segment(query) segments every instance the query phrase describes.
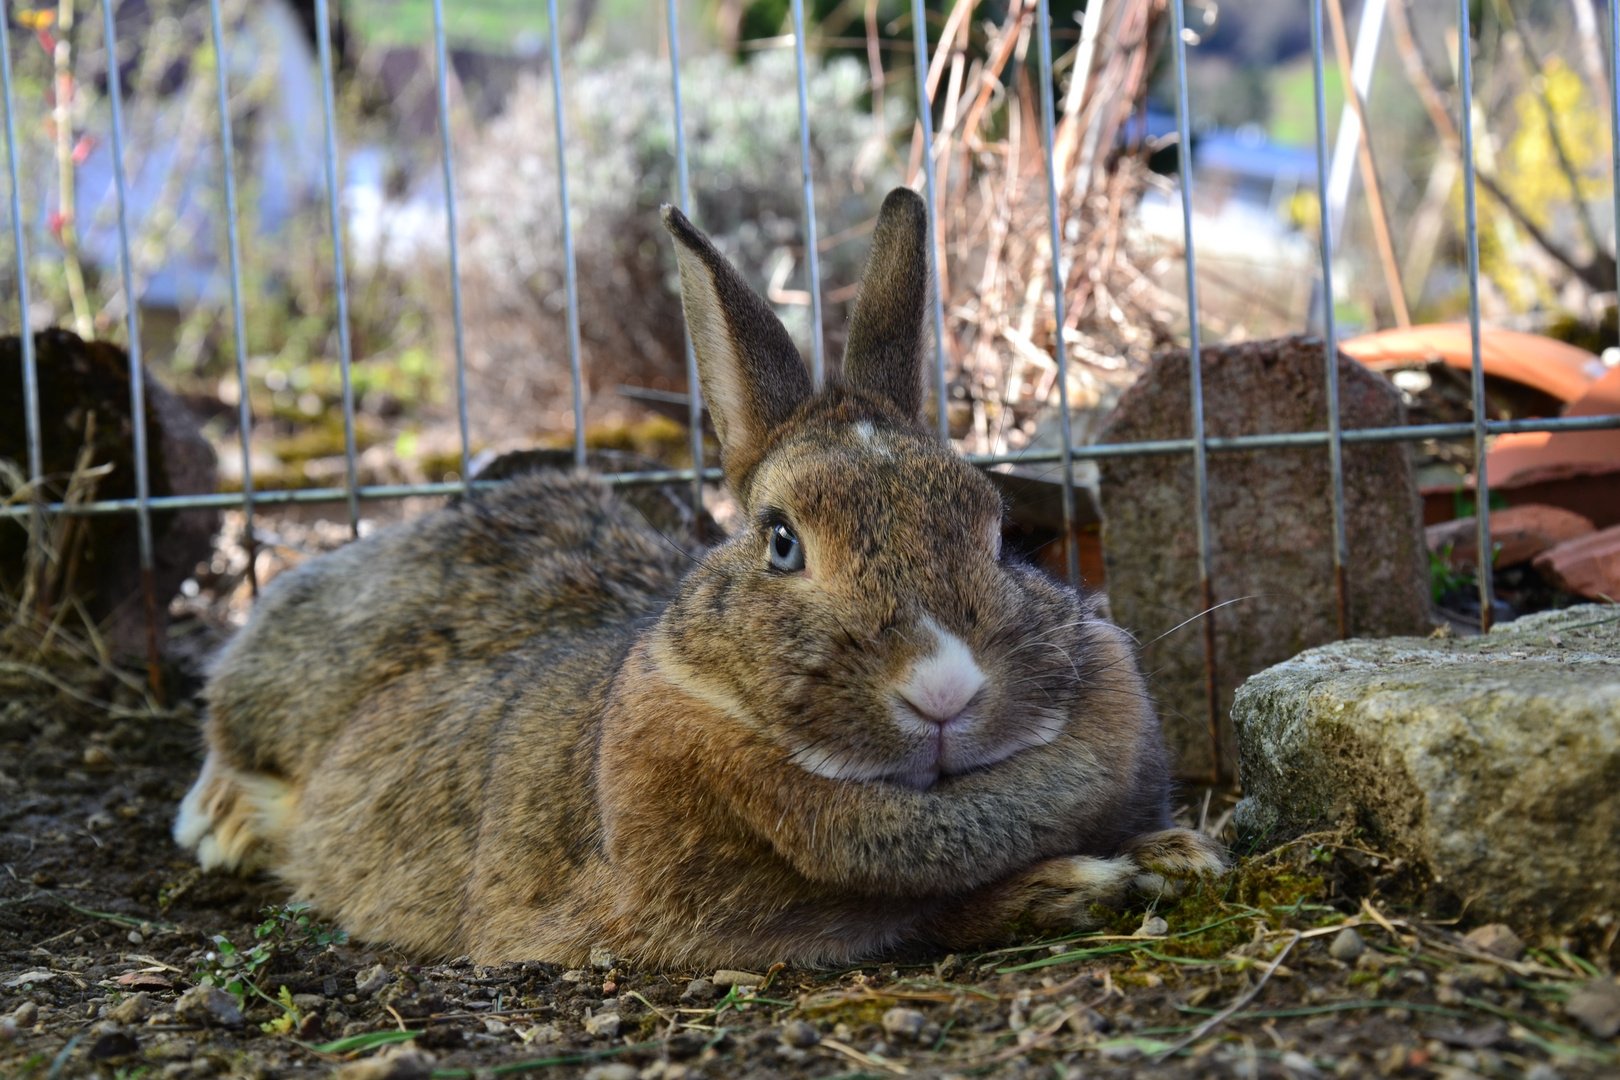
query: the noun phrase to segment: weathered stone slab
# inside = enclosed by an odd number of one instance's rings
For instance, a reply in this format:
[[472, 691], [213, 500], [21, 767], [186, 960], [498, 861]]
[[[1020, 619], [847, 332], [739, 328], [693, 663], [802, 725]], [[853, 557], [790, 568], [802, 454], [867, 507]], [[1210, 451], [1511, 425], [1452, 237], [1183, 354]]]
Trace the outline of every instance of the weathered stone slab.
[[[1214, 603], [1237, 601], [1215, 611], [1218, 700], [1226, 771], [1236, 765], [1228, 713], [1234, 688], [1247, 676], [1339, 636], [1337, 595], [1332, 555], [1331, 477], [1326, 447], [1209, 454], [1208, 463]], [[1192, 458], [1183, 455], [1103, 459], [1100, 480], [1107, 587], [1113, 617], [1143, 643], [1142, 660], [1172, 751], [1183, 771], [1210, 770], [1202, 638], [1198, 621], [1170, 632], [1201, 612]], [[1419, 496], [1407, 445], [1395, 443], [1360, 443], [1344, 446], [1350, 631], [1359, 637], [1426, 633], [1429, 628], [1429, 586]], [[1324, 348], [1318, 339], [1292, 337], [1202, 350], [1206, 430], [1211, 437], [1327, 430]], [[1189, 366], [1185, 349], [1162, 353], [1121, 400], [1100, 438], [1118, 443], [1190, 436]], [[1380, 376], [1341, 354], [1339, 368], [1342, 424], [1346, 429], [1403, 426], [1406, 418], [1398, 393]]]
[[1620, 892], [1620, 607], [1585, 605], [1526, 617], [1476, 638], [1355, 640], [1313, 649], [1251, 678], [1238, 691], [1234, 708], [1245, 797], [1234, 818], [1244, 844], [1264, 846], [1317, 829], [1362, 829], [1365, 842], [1391, 855], [1416, 860], [1477, 919], [1497, 919], [1522, 929], [1557, 929], [1615, 912]]

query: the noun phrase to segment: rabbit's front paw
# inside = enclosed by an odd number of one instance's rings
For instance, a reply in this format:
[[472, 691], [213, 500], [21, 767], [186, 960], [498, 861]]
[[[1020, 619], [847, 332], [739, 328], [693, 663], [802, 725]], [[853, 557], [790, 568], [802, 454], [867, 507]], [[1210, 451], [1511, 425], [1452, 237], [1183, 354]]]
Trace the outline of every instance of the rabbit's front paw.
[[1137, 836], [1115, 857], [1069, 856], [1046, 860], [1010, 878], [972, 893], [957, 907], [941, 913], [934, 920], [935, 936], [953, 948], [990, 943], [1020, 930], [1057, 931], [1088, 929], [1100, 924], [1093, 907], [1122, 908], [1137, 894], [1155, 898], [1175, 896], [1186, 879], [1205, 874], [1218, 874], [1228, 869], [1224, 849], [1216, 842], [1192, 830], [1176, 829]]
[[1131, 884], [1134, 890], [1150, 896], [1172, 898], [1179, 895], [1183, 882], [1198, 876], [1223, 874], [1229, 866], [1225, 849], [1219, 842], [1199, 832], [1189, 829], [1176, 828], [1158, 832], [1139, 835], [1125, 845], [1124, 854], [1139, 868]]

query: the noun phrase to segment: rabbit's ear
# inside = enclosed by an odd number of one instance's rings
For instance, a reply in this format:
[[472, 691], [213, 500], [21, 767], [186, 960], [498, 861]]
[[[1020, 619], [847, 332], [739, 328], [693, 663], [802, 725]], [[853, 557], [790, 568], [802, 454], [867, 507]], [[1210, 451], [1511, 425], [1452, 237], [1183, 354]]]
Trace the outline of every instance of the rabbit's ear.
[[770, 433], [813, 393], [808, 371], [795, 345], [770, 306], [752, 290], [703, 233], [696, 229], [679, 209], [667, 205], [662, 208], [662, 221], [676, 242], [685, 317], [694, 348], [701, 387], [723, 449], [723, 466], [732, 491], [741, 498], [740, 484], [756, 464]]
[[907, 187], [893, 189], [881, 206], [866, 268], [852, 314], [843, 366], [844, 378], [849, 384], [887, 398], [908, 417], [920, 418], [923, 399], [923, 359], [924, 323], [928, 284], [928, 210], [923, 198]]

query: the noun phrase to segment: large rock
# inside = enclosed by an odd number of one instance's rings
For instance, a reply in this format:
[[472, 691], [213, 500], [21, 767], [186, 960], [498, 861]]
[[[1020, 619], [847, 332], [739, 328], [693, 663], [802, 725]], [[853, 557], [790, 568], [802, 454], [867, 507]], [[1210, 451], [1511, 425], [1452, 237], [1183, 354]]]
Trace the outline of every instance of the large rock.
[[1473, 918], [1499, 920], [1524, 928], [1557, 930], [1612, 911], [1620, 891], [1620, 607], [1586, 605], [1522, 618], [1479, 638], [1352, 640], [1307, 651], [1250, 679], [1237, 693], [1233, 714], [1239, 736], [1244, 793], [1234, 821], [1245, 844], [1261, 847], [1314, 830], [1362, 830], [1363, 844], [1422, 864]]
[[[1332, 552], [1331, 481], [1326, 447], [1209, 454], [1213, 601], [1231, 603], [1215, 611], [1218, 709], [1223, 721], [1223, 768], [1229, 775], [1236, 761], [1228, 715], [1232, 692], [1245, 677], [1340, 635]], [[1103, 459], [1100, 476], [1107, 586], [1113, 616], [1142, 642], [1142, 663], [1180, 769], [1205, 773], [1210, 767], [1202, 637], [1192, 457], [1182, 455]], [[1419, 496], [1408, 447], [1400, 443], [1363, 443], [1344, 446], [1350, 632], [1361, 637], [1427, 633], [1429, 627], [1429, 584]], [[1318, 339], [1293, 337], [1202, 350], [1206, 430], [1211, 437], [1326, 430], [1327, 419], [1323, 345]], [[1190, 435], [1189, 366], [1185, 349], [1159, 355], [1142, 378], [1124, 395], [1101, 436], [1109, 443], [1184, 438]], [[1407, 420], [1398, 394], [1382, 377], [1340, 354], [1341, 421], [1346, 429], [1400, 426]]]
[[[98, 499], [134, 498], [136, 491], [127, 353], [109, 342], [86, 342], [67, 330], [51, 329], [35, 334], [43, 460], [49, 498], [58, 500], [87, 436], [89, 415], [94, 414], [91, 464], [113, 466], [94, 491]], [[77, 561], [72, 577], [73, 588], [116, 655], [138, 658], [146, 654], [146, 624], [135, 517], [133, 513], [79, 518], [66, 546]], [[216, 469], [213, 451], [184, 403], [148, 373], [145, 388], [150, 494], [155, 497], [215, 491]], [[168, 603], [199, 562], [209, 558], [219, 515], [210, 509], [151, 514], [158, 643], [167, 642]], [[27, 469], [20, 340], [13, 336], [0, 339], [0, 455]], [[22, 571], [27, 538], [25, 521], [0, 521], [0, 585], [15, 590]]]

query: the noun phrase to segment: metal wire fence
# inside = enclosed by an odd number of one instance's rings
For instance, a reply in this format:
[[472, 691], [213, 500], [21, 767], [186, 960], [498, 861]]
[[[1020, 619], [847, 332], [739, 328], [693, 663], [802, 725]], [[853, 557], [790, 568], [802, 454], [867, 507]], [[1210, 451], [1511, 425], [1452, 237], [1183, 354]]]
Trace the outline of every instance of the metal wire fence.
[[[1480, 340], [1479, 253], [1471, 103], [1473, 97], [1468, 0], [1456, 0], [1459, 94], [1472, 361], [1472, 422], [1345, 430], [1341, 427], [1333, 303], [1326, 302], [1323, 354], [1328, 406], [1328, 430], [1220, 438], [1205, 433], [1191, 168], [1184, 151], [1179, 187], [1189, 321], [1191, 436], [1179, 439], [1074, 446], [1069, 420], [1068, 361], [1062, 332], [1053, 337], [1063, 431], [1060, 450], [970, 455], [974, 464], [1058, 464], [1061, 469], [1067, 575], [1076, 582], [1074, 466], [1077, 461], [1112, 457], [1189, 454], [1193, 457], [1199, 579], [1204, 609], [1214, 608], [1207, 459], [1210, 453], [1321, 446], [1331, 475], [1333, 559], [1341, 635], [1348, 634], [1343, 448], [1352, 443], [1473, 438], [1476, 464], [1477, 551], [1490, 551], [1490, 502], [1485, 450], [1489, 436], [1511, 432], [1552, 432], [1620, 428], [1620, 415], [1494, 421], [1487, 418]], [[333, 247], [346, 479], [342, 487], [256, 492], [249, 446], [254, 418], [247, 392], [238, 397], [243, 466], [241, 493], [151, 496], [139, 326], [128, 234], [122, 130], [122, 92], [113, 4], [103, 0], [119, 243], [118, 259], [126, 300], [136, 496], [75, 504], [39, 503], [0, 508], [0, 516], [17, 519], [32, 514], [135, 514], [150, 628], [152, 619], [152, 513], [191, 508], [241, 508], [250, 538], [255, 507], [344, 501], [351, 528], [358, 534], [361, 502], [471, 492], [470, 433], [443, 0], [432, 0], [434, 70], [445, 193], [461, 470], [454, 482], [362, 486], [358, 483], [348, 286], [344, 265], [331, 25], [327, 0], [314, 0], [325, 131], [324, 168]], [[0, 53], [17, 277], [29, 479], [37, 492], [43, 475], [39, 383], [32, 336], [8, 20], [0, 17]], [[564, 94], [557, 0], [547, 0], [563, 252], [576, 464], [586, 463], [577, 278], [565, 156]], [[820, 318], [822, 304], [806, 84], [806, 38], [802, 0], [791, 0], [793, 43], [797, 64], [800, 148], [811, 310], [811, 367], [817, 384], [826, 377]], [[227, 64], [215, 64], [238, 385], [247, 387], [246, 329]], [[1062, 226], [1054, 161], [1052, 24], [1046, 0], [1037, 0], [1034, 26], [1051, 251], [1058, 252]], [[721, 480], [720, 469], [703, 467], [702, 410], [689, 334], [685, 346], [693, 468], [607, 475], [613, 486], [689, 483], [694, 507], [701, 507], [702, 483]], [[1323, 0], [1310, 0], [1319, 206], [1328, 206], [1327, 94], [1324, 77]], [[680, 206], [691, 209], [676, 0], [665, 0]], [[1181, 0], [1170, 0], [1178, 146], [1191, 147], [1185, 14]], [[928, 64], [915, 63], [923, 181], [930, 206], [938, 208]], [[943, 303], [935, 289], [933, 379], [940, 437], [948, 440]], [[1617, 225], [1620, 208], [1620, 49], [1609, 55]], [[1216, 719], [1214, 621], [1203, 619], [1203, 646], [1212, 738]], [[1320, 222], [1322, 296], [1332, 298], [1332, 224], [1324, 212]], [[910, 0], [916, 57], [928, 56], [925, 0]], [[215, 55], [226, 56], [221, 0], [208, 0]], [[1061, 260], [1052, 258], [1051, 273], [1057, 326], [1065, 324]], [[1482, 623], [1488, 630], [1493, 606], [1491, 574], [1477, 575]], [[1611, 42], [1620, 39], [1620, 3], [1609, 4]], [[930, 253], [937, 267], [944, 254], [937, 227]]]

